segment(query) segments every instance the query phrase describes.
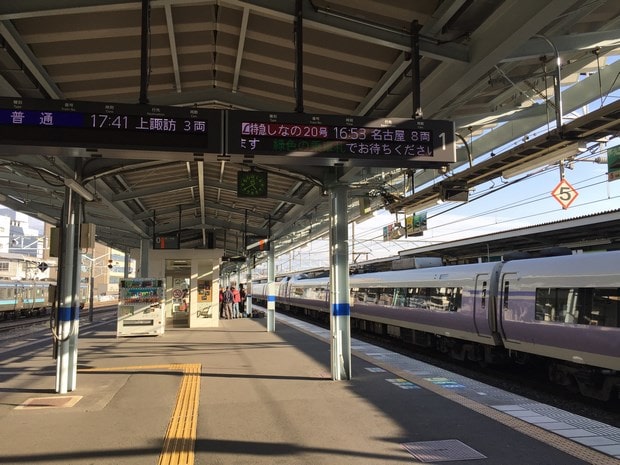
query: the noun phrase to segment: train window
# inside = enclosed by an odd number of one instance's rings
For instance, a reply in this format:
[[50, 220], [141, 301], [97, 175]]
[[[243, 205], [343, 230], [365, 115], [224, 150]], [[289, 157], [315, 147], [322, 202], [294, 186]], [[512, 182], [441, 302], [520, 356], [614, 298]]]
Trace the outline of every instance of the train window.
[[620, 289], [616, 288], [612, 288], [610, 289], [594, 289], [592, 295], [592, 306], [590, 311], [588, 324], [612, 327], [619, 327], [620, 305]]
[[574, 324], [619, 327], [620, 307], [620, 288], [540, 288], [536, 290], [535, 315], [537, 320]]
[[508, 300], [509, 290], [509, 281], [505, 281], [504, 283], [503, 298], [503, 306], [504, 310], [507, 310], [509, 308], [508, 304], [509, 304]]
[[379, 299], [379, 304], [387, 306], [393, 305], [394, 289], [392, 288], [384, 288], [380, 290]]
[[405, 288], [395, 288], [394, 290], [393, 297], [393, 301], [392, 306], [404, 307], [406, 302], [406, 295], [407, 289]]
[[456, 312], [461, 308], [462, 302], [462, 288], [458, 287], [443, 287], [441, 288], [382, 288], [378, 289], [368, 288], [363, 288], [355, 289], [355, 294], [357, 302], [363, 302], [369, 304], [376, 304], [385, 306], [404, 307], [442, 311]]
[[405, 301], [405, 306], [415, 308], [429, 308], [430, 294], [430, 288], [408, 288]]

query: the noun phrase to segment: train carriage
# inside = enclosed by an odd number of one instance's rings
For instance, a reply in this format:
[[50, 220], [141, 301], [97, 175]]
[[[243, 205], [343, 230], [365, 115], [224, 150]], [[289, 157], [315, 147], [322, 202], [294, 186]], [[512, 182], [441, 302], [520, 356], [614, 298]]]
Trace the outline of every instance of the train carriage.
[[620, 371], [620, 252], [608, 252], [522, 260], [506, 263], [502, 269], [500, 285], [500, 301], [498, 313], [504, 346], [513, 353], [521, 355], [539, 355], [555, 360], [562, 360], [570, 364], [555, 363], [552, 368], [556, 377], [577, 376], [584, 366], [597, 367]]
[[31, 281], [27, 280], [17, 281], [5, 280], [7, 281], [0, 281], [0, 318], [3, 319], [45, 314], [51, 309], [53, 302], [53, 290], [55, 283], [44, 281]]
[[[389, 334], [415, 344], [434, 347], [457, 358], [489, 363], [511, 360], [521, 363], [545, 361], [552, 381], [579, 389], [584, 395], [607, 400], [620, 386], [620, 250], [474, 264], [358, 274], [350, 275], [352, 327]], [[277, 308], [303, 311], [326, 321], [330, 315], [329, 278], [308, 278], [293, 277], [272, 284]], [[256, 301], [266, 300], [267, 284], [255, 288]]]

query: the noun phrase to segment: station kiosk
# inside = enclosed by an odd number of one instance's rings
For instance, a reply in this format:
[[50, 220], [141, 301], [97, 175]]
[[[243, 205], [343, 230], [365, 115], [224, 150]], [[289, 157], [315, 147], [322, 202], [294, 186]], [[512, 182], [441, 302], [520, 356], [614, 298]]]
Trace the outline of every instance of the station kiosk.
[[119, 302], [117, 316], [117, 336], [159, 335], [164, 334], [165, 326], [164, 295], [163, 279], [153, 278], [128, 278], [120, 280], [119, 287]]

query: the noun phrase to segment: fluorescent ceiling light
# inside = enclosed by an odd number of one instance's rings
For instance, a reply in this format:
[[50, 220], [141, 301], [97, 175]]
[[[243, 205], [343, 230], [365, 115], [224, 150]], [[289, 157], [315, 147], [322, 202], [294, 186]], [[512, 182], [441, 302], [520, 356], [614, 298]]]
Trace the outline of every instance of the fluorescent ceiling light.
[[414, 202], [407, 206], [405, 210], [406, 214], [416, 213], [434, 207], [443, 203], [440, 198], [433, 196], [426, 201], [422, 201], [418, 204]]
[[66, 178], [63, 183], [71, 190], [79, 195], [87, 201], [93, 201], [95, 197], [93, 194], [75, 180]]
[[58, 222], [59, 221], [49, 215], [46, 214], [41, 212], [37, 212], [36, 215], [38, 218], [44, 221], [49, 224], [56, 225]]
[[552, 164], [569, 156], [574, 156], [577, 151], [575, 144], [572, 144], [567, 147], [537, 157], [531, 160], [514, 166], [503, 171], [502, 172], [502, 176], [507, 179], [514, 177], [540, 167], [547, 165]]

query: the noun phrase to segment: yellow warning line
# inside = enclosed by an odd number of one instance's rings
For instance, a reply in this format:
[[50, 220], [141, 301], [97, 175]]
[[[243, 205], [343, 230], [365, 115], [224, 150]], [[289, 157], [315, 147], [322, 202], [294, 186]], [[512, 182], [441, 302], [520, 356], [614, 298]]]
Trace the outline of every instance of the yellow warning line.
[[183, 377], [177, 395], [176, 402], [164, 438], [164, 445], [158, 461], [158, 465], [193, 465], [195, 456], [195, 450], [201, 375], [201, 364], [172, 364], [168, 365], [151, 365], [123, 367], [97, 368], [79, 371], [130, 371], [139, 372], [144, 370], [163, 369], [183, 372]]

